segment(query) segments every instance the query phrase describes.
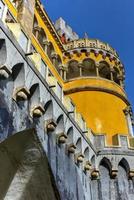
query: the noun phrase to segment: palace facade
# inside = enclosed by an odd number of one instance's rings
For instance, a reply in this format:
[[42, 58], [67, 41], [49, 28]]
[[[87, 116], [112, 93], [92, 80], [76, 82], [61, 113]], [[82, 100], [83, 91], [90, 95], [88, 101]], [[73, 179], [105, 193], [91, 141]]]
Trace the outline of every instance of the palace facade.
[[134, 161], [133, 112], [125, 91], [125, 70], [117, 52], [108, 44], [96, 39], [90, 39], [86, 37], [82, 39], [70, 28], [62, 18], [58, 20], [53, 24], [40, 1], [36, 0], [27, 0], [23, 1], [15, 0], [0, 0], [0, 142], [0, 200], [54, 200], [58, 199], [65, 200], [134, 200]]

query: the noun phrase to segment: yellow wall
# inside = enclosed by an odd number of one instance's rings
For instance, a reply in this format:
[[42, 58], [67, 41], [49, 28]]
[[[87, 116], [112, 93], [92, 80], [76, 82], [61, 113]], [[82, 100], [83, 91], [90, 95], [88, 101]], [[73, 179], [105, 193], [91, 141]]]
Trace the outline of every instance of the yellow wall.
[[[128, 135], [128, 128], [126, 119], [125, 115], [123, 111], [127, 106], [127, 105], [124, 100], [117, 96], [111, 93], [109, 93], [102, 91], [94, 91], [90, 90], [91, 88], [88, 90], [87, 86], [91, 86], [93, 87], [96, 85], [102, 89], [102, 88], [106, 88], [110, 91], [116, 91], [118, 95], [118, 93], [126, 98], [123, 89], [121, 89], [118, 85], [107, 80], [92, 79], [88, 78], [90, 79], [76, 80], [72, 81], [65, 84], [65, 91], [69, 93], [67, 94], [73, 101], [76, 106], [77, 111], [81, 113], [87, 123], [88, 127], [92, 129], [94, 133], [98, 134], [102, 133], [106, 134], [107, 138], [107, 142], [108, 144], [112, 144], [112, 136], [116, 134], [121, 134]], [[87, 88], [85, 91], [79, 91], [86, 86]], [[76, 90], [72, 90], [70, 89], [75, 89]]]
[[71, 97], [77, 108], [77, 111], [81, 113], [86, 121], [89, 128], [90, 127], [96, 134], [99, 133], [105, 133], [107, 136], [107, 142], [111, 144], [112, 142], [111, 143], [112, 136], [118, 133], [124, 134], [126, 135], [128, 134], [128, 130], [127, 123], [124, 112], [122, 111], [126, 108], [126, 104], [119, 98], [111, 94], [105, 93], [106, 92], [92, 91], [84, 91], [75, 93], [69, 95], [69, 97]]

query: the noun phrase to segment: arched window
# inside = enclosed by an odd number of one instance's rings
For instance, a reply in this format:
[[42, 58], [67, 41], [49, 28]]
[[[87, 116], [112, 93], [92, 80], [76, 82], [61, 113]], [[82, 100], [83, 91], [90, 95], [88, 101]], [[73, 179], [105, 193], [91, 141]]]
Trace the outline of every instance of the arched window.
[[96, 69], [95, 62], [91, 59], [86, 59], [83, 61], [82, 76], [96, 76]]
[[99, 69], [99, 73], [100, 77], [105, 78], [111, 80], [111, 76], [110, 67], [108, 63], [104, 61], [102, 61], [101, 63], [100, 61]]
[[73, 60], [69, 62], [68, 67], [67, 75], [67, 79], [71, 79], [77, 77], [81, 76], [80, 75], [80, 70], [78, 66], [78, 62], [74, 60]]

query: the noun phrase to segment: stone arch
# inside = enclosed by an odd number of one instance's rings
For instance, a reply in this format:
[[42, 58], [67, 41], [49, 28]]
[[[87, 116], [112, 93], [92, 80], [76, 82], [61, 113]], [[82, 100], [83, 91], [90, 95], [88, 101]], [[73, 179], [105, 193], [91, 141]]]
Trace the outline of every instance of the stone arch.
[[55, 51], [54, 48], [53, 44], [50, 42], [49, 43], [49, 44], [47, 48], [47, 54], [49, 58], [51, 61], [52, 63], [52, 58]]
[[111, 74], [110, 65], [105, 61], [101, 61], [99, 64], [99, 73], [100, 77], [111, 80]]
[[53, 112], [54, 114], [53, 108], [53, 104], [52, 100], [50, 100], [45, 104], [44, 108], [45, 112], [44, 119], [45, 117], [45, 120], [53, 119]]
[[119, 69], [116, 67], [114, 67], [113, 70], [113, 78], [114, 82], [115, 82], [120, 85], [119, 75], [120, 76], [121, 75]]
[[45, 112], [43, 105], [41, 101], [40, 85], [39, 83], [36, 83], [32, 85], [30, 89], [30, 104], [29, 109], [30, 107], [30, 113], [31, 117], [36, 118], [38, 118], [44, 115], [44, 110]]
[[103, 166], [108, 169], [109, 173], [110, 174], [111, 174], [112, 166], [112, 165], [109, 159], [105, 157], [100, 161], [100, 162], [99, 166]]
[[118, 166], [120, 166], [124, 168], [127, 174], [128, 172], [129, 174], [130, 168], [128, 161], [124, 158], [122, 158], [119, 163]]
[[4, 64], [5, 64], [7, 57], [7, 51], [5, 39], [0, 39], [0, 66]]
[[89, 162], [89, 147], [86, 147], [84, 151], [84, 156], [87, 162], [88, 160]]
[[67, 78], [68, 79], [70, 79], [75, 78], [80, 76], [80, 70], [78, 65], [78, 61], [74, 60], [71, 60], [68, 64]]
[[84, 59], [82, 65], [82, 76], [96, 76], [97, 75], [96, 72], [96, 68], [95, 61], [92, 59]]
[[91, 161], [90, 161], [93, 168], [95, 168], [95, 156], [94, 154], [91, 158]]
[[62, 113], [58, 118], [56, 122], [57, 125], [56, 129], [56, 133], [63, 133], [65, 128], [64, 125], [64, 117]]
[[70, 127], [67, 132], [67, 138], [68, 136], [67, 143], [71, 144], [72, 142], [73, 144], [73, 133], [74, 135], [73, 131], [73, 127]]
[[39, 83], [35, 83], [35, 84], [31, 86], [30, 91], [30, 98], [32, 102], [33, 105], [39, 103], [40, 99], [40, 92]]
[[76, 142], [76, 152], [79, 152], [77, 153], [82, 152], [82, 139], [80, 138], [78, 138]]
[[44, 46], [44, 42], [47, 41], [47, 37], [45, 32], [43, 28], [41, 28], [39, 32], [38, 39], [39, 42], [42, 47]]
[[12, 71], [12, 75], [14, 83], [14, 86], [17, 87], [21, 87], [25, 85], [25, 74], [24, 63], [17, 63], [17, 64], [13, 66]]

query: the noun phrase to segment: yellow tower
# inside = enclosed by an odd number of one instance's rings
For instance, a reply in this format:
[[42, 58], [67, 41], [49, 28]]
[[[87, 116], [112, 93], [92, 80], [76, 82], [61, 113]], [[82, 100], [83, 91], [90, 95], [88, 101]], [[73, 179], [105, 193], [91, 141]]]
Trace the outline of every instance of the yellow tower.
[[114, 136], [118, 134], [125, 135], [132, 135], [131, 111], [129, 102], [128, 102], [126, 94], [124, 90], [124, 81], [125, 77], [124, 68], [120, 60], [116, 51], [107, 44], [102, 42], [98, 40], [84, 39], [78, 39], [80, 40], [71, 41], [65, 45], [66, 51], [64, 58], [65, 65], [67, 68], [66, 76], [66, 80], [64, 88], [65, 94], [71, 98], [76, 106], [77, 111], [81, 113], [85, 120], [89, 128], [91, 128], [94, 134], [106, 134], [106, 139], [108, 145], [111, 145], [113, 140]]

